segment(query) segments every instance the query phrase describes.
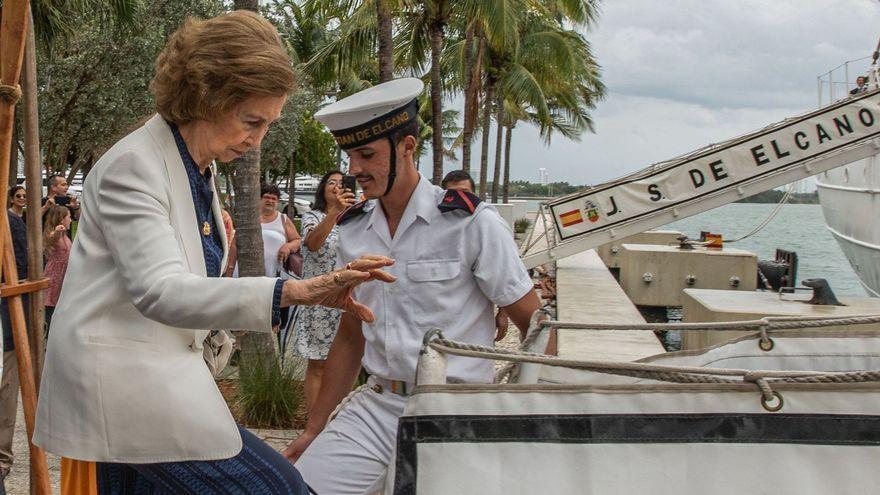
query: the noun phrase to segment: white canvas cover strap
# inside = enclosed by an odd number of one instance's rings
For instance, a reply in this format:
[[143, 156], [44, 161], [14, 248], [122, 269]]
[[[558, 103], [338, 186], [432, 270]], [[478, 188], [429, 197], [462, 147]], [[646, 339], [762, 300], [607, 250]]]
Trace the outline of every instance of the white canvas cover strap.
[[856, 494], [880, 483], [880, 388], [876, 384], [832, 385], [788, 384], [777, 387], [786, 402], [782, 410], [773, 414], [762, 408], [757, 390], [745, 385], [676, 385], [581, 387], [447, 386], [422, 387], [411, 399], [399, 425], [397, 451], [390, 468], [386, 494], [480, 493], [485, 494], [530, 493], [660, 494], [751, 493], [797, 494], [812, 493]]

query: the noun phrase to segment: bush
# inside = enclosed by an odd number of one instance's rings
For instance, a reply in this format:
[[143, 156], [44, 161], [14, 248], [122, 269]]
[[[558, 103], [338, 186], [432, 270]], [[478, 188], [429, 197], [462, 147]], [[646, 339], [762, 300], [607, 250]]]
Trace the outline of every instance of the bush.
[[521, 218], [516, 220], [514, 224], [514, 233], [525, 233], [528, 229], [532, 222], [527, 218]]
[[291, 361], [282, 367], [274, 353], [267, 355], [257, 352], [250, 352], [241, 356], [239, 367], [239, 383], [235, 400], [240, 421], [249, 427], [264, 428], [292, 428], [296, 423], [298, 410], [304, 401], [304, 397], [302, 383], [293, 377], [301, 375], [300, 365]]

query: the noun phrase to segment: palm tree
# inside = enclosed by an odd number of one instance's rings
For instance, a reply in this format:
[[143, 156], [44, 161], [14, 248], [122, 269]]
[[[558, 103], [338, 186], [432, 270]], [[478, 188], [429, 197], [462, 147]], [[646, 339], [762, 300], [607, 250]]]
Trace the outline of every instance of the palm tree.
[[393, 47], [393, 19], [392, 8], [390, 4], [390, 0], [376, 0], [378, 40], [379, 78], [380, 82], [385, 82], [392, 79], [394, 70]]
[[496, 123], [497, 131], [493, 177], [492, 192], [492, 202], [497, 204], [499, 191], [502, 150], [504, 107], [504, 99], [503, 95], [500, 91], [496, 97], [496, 115], [495, 119]]
[[[235, 207], [232, 214], [236, 230], [236, 244], [238, 256], [239, 275], [243, 277], [265, 276], [265, 266], [263, 260], [263, 248], [262, 229], [259, 218], [260, 182], [260, 149], [253, 149], [231, 162], [234, 169], [233, 181], [235, 192]], [[262, 356], [271, 356], [274, 352], [274, 345], [271, 334], [259, 332], [249, 332], [240, 339], [243, 353], [254, 352]], [[259, 12], [259, 0], [234, 0], [234, 9]]]
[[518, 121], [525, 120], [538, 125], [545, 143], [549, 144], [553, 134], [558, 133], [570, 139], [578, 140], [583, 133], [593, 131], [593, 123], [590, 113], [604, 96], [605, 89], [600, 79], [599, 67], [591, 52], [589, 44], [581, 33], [573, 29], [567, 29], [551, 17], [530, 15], [522, 25], [520, 48], [514, 53], [504, 67], [500, 89], [505, 95], [505, 122], [498, 124], [507, 127], [505, 166], [504, 202], [509, 188], [509, 150], [513, 129]]

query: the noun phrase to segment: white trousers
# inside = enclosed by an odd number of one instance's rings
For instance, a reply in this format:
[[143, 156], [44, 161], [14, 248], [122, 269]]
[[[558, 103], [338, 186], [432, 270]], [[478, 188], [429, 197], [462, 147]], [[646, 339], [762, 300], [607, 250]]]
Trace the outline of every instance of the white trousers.
[[316, 438], [295, 465], [308, 485], [319, 495], [335, 495], [372, 493], [382, 489], [385, 473], [394, 450], [399, 419], [407, 403], [407, 398], [385, 390], [378, 394], [372, 387], [376, 384], [372, 379], [367, 387], [355, 394], [339, 413]]

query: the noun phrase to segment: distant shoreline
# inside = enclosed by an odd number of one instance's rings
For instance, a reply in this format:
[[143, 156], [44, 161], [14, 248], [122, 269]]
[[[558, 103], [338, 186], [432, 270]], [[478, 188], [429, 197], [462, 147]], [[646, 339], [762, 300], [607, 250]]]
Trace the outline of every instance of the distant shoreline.
[[[774, 190], [770, 190], [736, 201], [738, 203], [776, 204], [781, 200], [785, 193], [784, 191]], [[809, 193], [793, 193], [787, 203], [794, 204], [819, 204], [818, 192], [814, 191]], [[510, 196], [511, 200], [549, 201], [563, 196], [563, 195], [551, 197], [533, 196]]]
[[[775, 190], [765, 191], [736, 202], [740, 203], [779, 203], [786, 192], [773, 189]], [[793, 193], [787, 203], [794, 204], [819, 204], [818, 192], [814, 191], [809, 193]]]

